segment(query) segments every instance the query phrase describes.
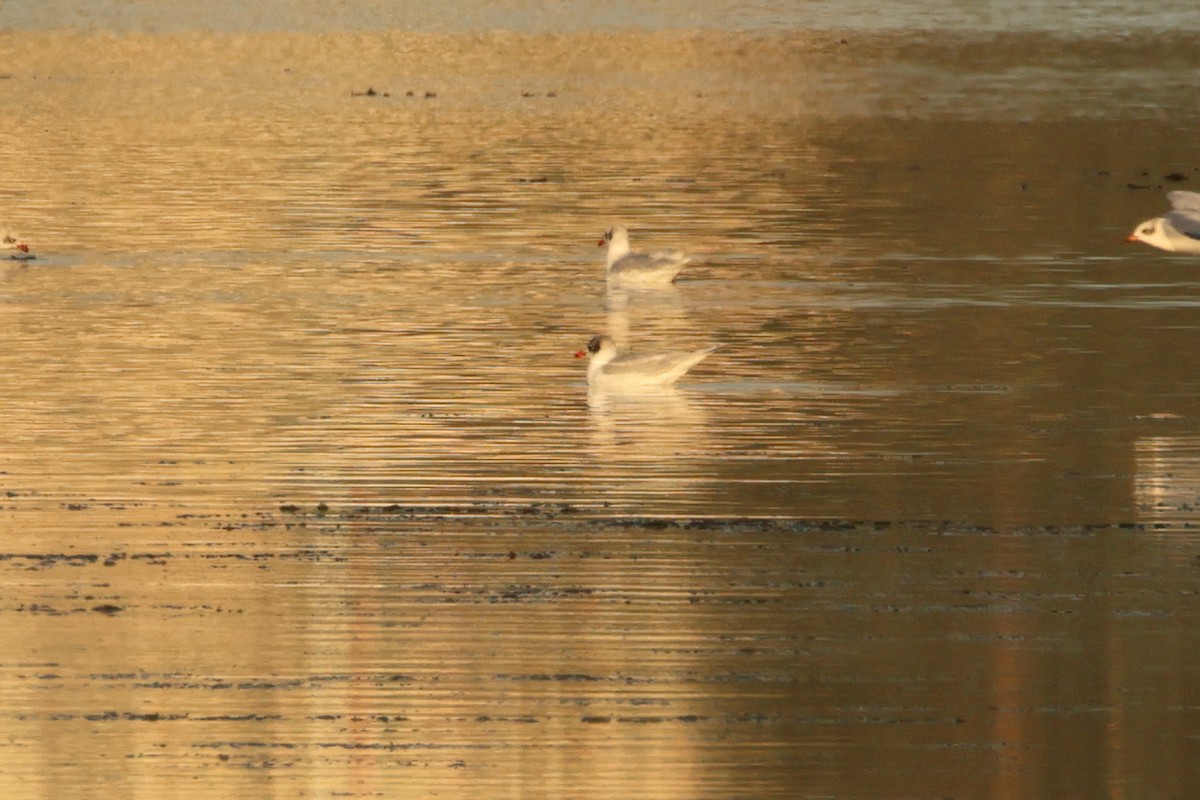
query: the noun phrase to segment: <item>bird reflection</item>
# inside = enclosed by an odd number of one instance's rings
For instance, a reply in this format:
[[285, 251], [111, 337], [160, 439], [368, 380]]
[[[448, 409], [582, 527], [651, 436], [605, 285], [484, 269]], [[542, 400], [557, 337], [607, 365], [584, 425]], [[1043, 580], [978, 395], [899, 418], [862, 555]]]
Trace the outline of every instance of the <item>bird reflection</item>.
[[635, 330], [639, 338], [661, 335], [668, 340], [681, 339], [690, 330], [689, 317], [679, 290], [673, 284], [661, 288], [633, 290], [612, 289], [607, 292], [605, 303], [607, 322], [606, 332], [622, 350], [631, 348], [630, 331]]
[[636, 392], [611, 392], [593, 389], [588, 391], [588, 419], [593, 456], [615, 475], [624, 469], [631, 469], [642, 475], [641, 467], [653, 464], [656, 481], [678, 469], [678, 474], [670, 478], [680, 487], [690, 484], [696, 469], [684, 465], [708, 451], [708, 418], [703, 408], [684, 392], [673, 386], [663, 386]]

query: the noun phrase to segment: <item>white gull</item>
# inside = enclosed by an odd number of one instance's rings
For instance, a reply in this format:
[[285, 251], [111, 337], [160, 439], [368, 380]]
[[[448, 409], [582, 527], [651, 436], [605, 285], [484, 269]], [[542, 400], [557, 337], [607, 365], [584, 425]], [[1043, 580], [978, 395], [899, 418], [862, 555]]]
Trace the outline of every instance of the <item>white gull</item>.
[[1200, 254], [1200, 193], [1178, 190], [1166, 193], [1167, 198], [1173, 209], [1162, 216], [1140, 223], [1126, 239], [1127, 242], [1141, 242], [1169, 252], [1192, 254]]
[[647, 253], [632, 252], [630, 244], [628, 231], [623, 225], [615, 224], [604, 233], [597, 246], [608, 246], [606, 261], [606, 274], [609, 288], [663, 287], [672, 283], [691, 258], [678, 250]]
[[575, 353], [576, 358], [589, 357], [587, 377], [592, 388], [613, 389], [666, 386], [672, 384], [719, 346], [689, 351], [673, 351], [649, 354], [619, 354], [614, 342], [608, 335], [598, 334], [589, 341], [586, 348]]

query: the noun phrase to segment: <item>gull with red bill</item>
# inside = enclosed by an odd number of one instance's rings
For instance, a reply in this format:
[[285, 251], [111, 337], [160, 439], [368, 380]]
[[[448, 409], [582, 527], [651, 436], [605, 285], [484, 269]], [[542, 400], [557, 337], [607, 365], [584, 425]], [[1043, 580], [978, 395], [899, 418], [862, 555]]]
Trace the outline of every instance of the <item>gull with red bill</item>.
[[606, 274], [609, 288], [639, 288], [664, 287], [673, 283], [682, 269], [691, 259], [682, 252], [677, 250], [648, 253], [633, 252], [631, 248], [628, 231], [623, 225], [615, 224], [606, 231], [598, 243], [599, 247], [608, 246], [606, 258]]
[[1129, 243], [1140, 242], [1170, 252], [1190, 254], [1200, 254], [1200, 193], [1179, 190], [1168, 192], [1166, 196], [1172, 207], [1171, 211], [1162, 216], [1148, 220], [1138, 225], [1126, 239]]
[[29, 248], [13, 231], [6, 229], [0, 229], [0, 253], [4, 254], [2, 257], [12, 260], [29, 260], [36, 257], [29, 253]]
[[589, 357], [588, 370], [589, 387], [604, 389], [663, 387], [673, 383], [720, 346], [688, 351], [673, 351], [649, 354], [620, 354], [613, 340], [608, 335], [598, 334], [589, 341], [586, 348], [575, 353], [576, 358]]

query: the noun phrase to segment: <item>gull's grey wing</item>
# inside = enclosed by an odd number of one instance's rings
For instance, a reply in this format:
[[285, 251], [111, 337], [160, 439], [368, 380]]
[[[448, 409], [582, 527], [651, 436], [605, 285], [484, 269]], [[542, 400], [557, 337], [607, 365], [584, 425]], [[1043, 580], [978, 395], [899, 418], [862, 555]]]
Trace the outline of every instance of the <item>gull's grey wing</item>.
[[1167, 193], [1167, 197], [1172, 206], [1172, 210], [1163, 216], [1176, 231], [1192, 239], [1200, 239], [1200, 193], [1178, 190]]
[[605, 371], [611, 374], [652, 374], [666, 370], [679, 361], [687, 353], [675, 352], [652, 354], [632, 354], [622, 355], [605, 365]]
[[694, 351], [673, 351], [664, 353], [643, 355], [633, 354], [619, 357], [605, 366], [605, 373], [612, 377], [620, 376], [645, 378], [649, 380], [664, 380], [672, 382], [709, 355], [718, 346]]
[[1181, 190], [1169, 191], [1166, 196], [1174, 211], [1189, 213], [1195, 215], [1200, 215], [1200, 193]]
[[616, 274], [620, 273], [629, 274], [641, 272], [650, 272], [664, 269], [673, 266], [681, 267], [688, 260], [678, 253], [657, 253], [653, 254], [637, 253], [630, 253], [614, 263], [610, 269], [611, 273]]

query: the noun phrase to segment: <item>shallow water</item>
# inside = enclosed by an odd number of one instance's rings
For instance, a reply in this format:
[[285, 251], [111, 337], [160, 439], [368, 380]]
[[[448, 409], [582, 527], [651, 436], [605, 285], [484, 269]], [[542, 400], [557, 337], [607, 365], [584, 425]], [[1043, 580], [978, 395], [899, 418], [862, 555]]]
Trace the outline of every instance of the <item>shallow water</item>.
[[[324, 29], [238, 21], [203, 32], [97, 6], [91, 30], [40, 31], [35, 12], [0, 37], [4, 104], [5, 220], [32, 245], [37, 261], [0, 263], [0, 521], [8, 596], [2, 608], [5, 781], [51, 796], [157, 796], [199, 781], [214, 794], [730, 797], [1171, 796], [1194, 784], [1196, 560], [1200, 475], [1193, 353], [1200, 342], [1195, 262], [1121, 242], [1134, 223], [1165, 210], [1164, 192], [1200, 181], [1194, 133], [1197, 33], [1163, 24], [1118, 37], [1089, 22], [1049, 26], [1033, 5], [1015, 28], [921, 12], [899, 24], [835, 25], [822, 5], [806, 25], [767, 3], [741, 33], [711, 15], [686, 30], [638, 17], [618, 34], [547, 21], [501, 34], [429, 21], [418, 34], [364, 23]], [[632, 350], [724, 344], [673, 391], [646, 397], [590, 396], [574, 351], [600, 330]], [[670, 291], [605, 294], [597, 237], [616, 218], [631, 226], [635, 246], [687, 248], [696, 258]]]
[[30, 796], [148, 796], [186, 779], [207, 794], [576, 796], [586, 793], [638, 797], [1106, 796], [1183, 794], [1193, 781], [1196, 627], [1194, 538], [1118, 527], [991, 530], [960, 526], [818, 523], [651, 524], [644, 520], [583, 519], [544, 509], [470, 520], [398, 507], [172, 521], [166, 532], [135, 508], [72, 511], [81, 524], [126, 526], [128, 545], [94, 545], [82, 536], [69, 554], [4, 553], [3, 563], [14, 604], [6, 608], [4, 685], [6, 775], [21, 778]]

